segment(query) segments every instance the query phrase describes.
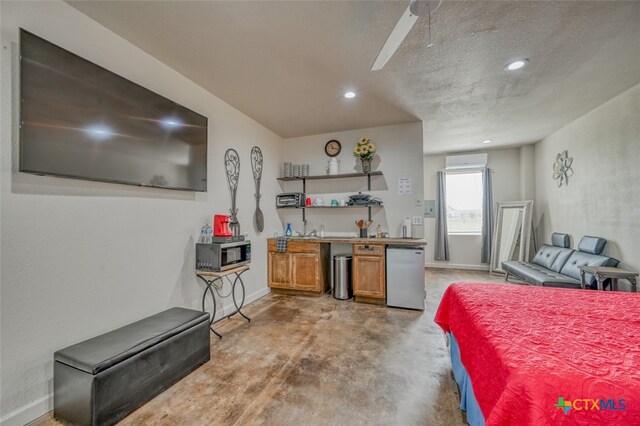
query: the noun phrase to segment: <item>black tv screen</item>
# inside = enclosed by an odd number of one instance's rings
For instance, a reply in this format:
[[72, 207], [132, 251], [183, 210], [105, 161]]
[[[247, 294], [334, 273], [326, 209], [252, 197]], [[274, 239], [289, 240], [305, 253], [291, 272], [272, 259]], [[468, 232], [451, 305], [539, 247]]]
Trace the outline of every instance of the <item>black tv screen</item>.
[[206, 191], [207, 161], [207, 118], [26, 31], [20, 29], [20, 90], [21, 104], [20, 171], [31, 173], [82, 179], [195, 191]]

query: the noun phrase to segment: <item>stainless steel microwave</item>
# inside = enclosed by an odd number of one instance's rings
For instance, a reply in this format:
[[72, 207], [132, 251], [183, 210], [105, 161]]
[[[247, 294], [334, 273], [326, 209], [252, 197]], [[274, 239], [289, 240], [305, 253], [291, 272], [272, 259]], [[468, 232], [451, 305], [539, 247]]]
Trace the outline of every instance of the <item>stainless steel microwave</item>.
[[292, 192], [294, 193], [284, 193], [276, 195], [276, 208], [289, 207], [304, 207], [305, 205], [306, 197], [304, 193]]
[[205, 244], [201, 243], [196, 243], [196, 269], [201, 269], [219, 272], [246, 264], [250, 263], [251, 259], [251, 246], [250, 241], [245, 241], [222, 243]]

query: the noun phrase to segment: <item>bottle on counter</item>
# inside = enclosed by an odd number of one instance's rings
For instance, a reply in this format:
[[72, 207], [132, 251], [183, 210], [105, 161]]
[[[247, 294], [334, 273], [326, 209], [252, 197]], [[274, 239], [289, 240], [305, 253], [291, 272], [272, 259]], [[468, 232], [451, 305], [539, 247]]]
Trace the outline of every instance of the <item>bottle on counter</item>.
[[207, 224], [206, 237], [206, 242], [207, 244], [211, 244], [213, 241], [213, 229], [210, 224]]
[[293, 232], [292, 233], [291, 223], [287, 223], [285, 234], [287, 237], [291, 237]]
[[376, 238], [382, 238], [382, 229], [380, 224], [378, 224], [376, 231]]
[[324, 238], [325, 236], [325, 230], [324, 225], [321, 225], [320, 227], [319, 236], [320, 238]]
[[207, 230], [208, 224], [206, 224], [202, 226], [198, 242], [201, 243], [206, 243], [207, 234]]

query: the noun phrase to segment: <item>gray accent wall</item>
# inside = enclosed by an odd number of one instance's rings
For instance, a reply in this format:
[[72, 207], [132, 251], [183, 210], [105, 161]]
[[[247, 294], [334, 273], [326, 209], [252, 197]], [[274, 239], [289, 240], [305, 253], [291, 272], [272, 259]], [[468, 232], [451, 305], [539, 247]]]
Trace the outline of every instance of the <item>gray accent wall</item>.
[[[541, 241], [549, 244], [552, 232], [569, 233], [572, 238], [572, 247], [576, 247], [581, 237], [586, 234], [606, 238], [608, 242], [605, 254], [621, 260], [620, 267], [640, 272], [640, 85], [636, 85], [549, 136], [535, 145], [535, 183], [536, 203], [534, 223]], [[569, 185], [559, 188], [556, 181], [552, 179], [553, 166], [557, 153], [566, 150], [573, 159], [574, 175], [569, 178]]]

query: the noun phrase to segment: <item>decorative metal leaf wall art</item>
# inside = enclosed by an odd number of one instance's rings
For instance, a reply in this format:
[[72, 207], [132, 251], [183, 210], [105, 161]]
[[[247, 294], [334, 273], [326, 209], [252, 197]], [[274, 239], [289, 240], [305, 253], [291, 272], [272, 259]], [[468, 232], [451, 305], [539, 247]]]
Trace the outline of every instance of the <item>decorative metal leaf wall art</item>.
[[229, 148], [225, 153], [225, 166], [231, 201], [231, 207], [230, 211], [231, 217], [229, 223], [229, 227], [233, 234], [234, 235], [240, 235], [240, 225], [237, 218], [238, 210], [236, 206], [236, 200], [240, 169], [240, 159], [236, 150]]
[[556, 160], [553, 166], [554, 171], [553, 175], [553, 179], [558, 181], [558, 185], [560, 188], [563, 184], [566, 186], [568, 185], [569, 177], [573, 176], [574, 172], [571, 166], [572, 166], [573, 158], [568, 156], [568, 151], [566, 150], [562, 152], [557, 154]]

